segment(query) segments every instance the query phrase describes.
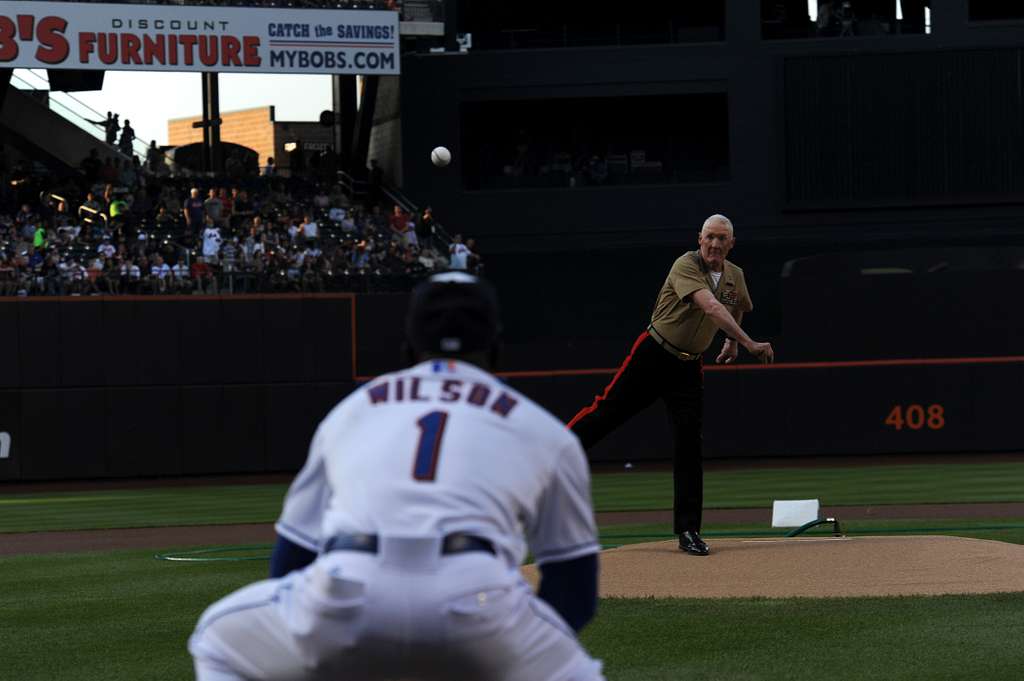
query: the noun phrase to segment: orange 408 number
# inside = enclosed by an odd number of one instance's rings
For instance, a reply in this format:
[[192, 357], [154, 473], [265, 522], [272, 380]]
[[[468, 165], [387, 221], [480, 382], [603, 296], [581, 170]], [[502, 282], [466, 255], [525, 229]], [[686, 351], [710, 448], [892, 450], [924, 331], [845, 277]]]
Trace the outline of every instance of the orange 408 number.
[[894, 405], [883, 423], [899, 431], [905, 427], [911, 430], [920, 430], [925, 427], [932, 430], [939, 430], [945, 427], [944, 407], [940, 404], [933, 404], [926, 407], [918, 404]]

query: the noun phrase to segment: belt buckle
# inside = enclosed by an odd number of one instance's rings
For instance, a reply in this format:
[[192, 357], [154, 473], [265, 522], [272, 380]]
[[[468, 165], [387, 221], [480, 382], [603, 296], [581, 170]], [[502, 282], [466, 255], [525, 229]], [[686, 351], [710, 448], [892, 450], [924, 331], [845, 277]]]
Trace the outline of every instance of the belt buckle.
[[353, 547], [364, 550], [376, 549], [377, 537], [373, 535], [364, 533], [360, 533], [352, 536]]
[[455, 553], [464, 551], [470, 546], [470, 540], [468, 536], [464, 534], [452, 534], [445, 537], [442, 544], [442, 550], [447, 553]]

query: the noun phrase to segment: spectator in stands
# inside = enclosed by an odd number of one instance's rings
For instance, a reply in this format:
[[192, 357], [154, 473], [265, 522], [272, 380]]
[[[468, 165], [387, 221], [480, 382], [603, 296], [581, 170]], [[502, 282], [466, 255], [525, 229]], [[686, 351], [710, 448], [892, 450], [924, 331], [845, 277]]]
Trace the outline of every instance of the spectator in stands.
[[276, 177], [276, 168], [275, 161], [273, 157], [268, 157], [266, 165], [262, 168], [261, 172], [261, 176], [266, 177]]
[[311, 240], [315, 241], [319, 236], [319, 226], [310, 213], [306, 213], [302, 224], [300, 227], [303, 238], [307, 241]]
[[47, 246], [47, 233], [42, 221], [36, 223], [36, 227], [33, 234], [33, 246], [38, 250], [45, 250]]
[[116, 249], [110, 241], [110, 236], [104, 236], [100, 245], [96, 247], [96, 252], [102, 257], [111, 258], [115, 255]]
[[361, 234], [359, 227], [356, 221], [354, 212], [343, 212], [343, 213], [340, 225], [344, 234], [348, 236], [357, 236]]
[[133, 293], [139, 293], [141, 285], [142, 271], [140, 267], [132, 258], [127, 258], [121, 268], [121, 281], [123, 289]]
[[432, 249], [427, 249], [420, 251], [419, 257], [417, 258], [424, 272], [431, 272], [444, 266], [447, 264], [440, 256], [437, 252]]
[[97, 149], [94, 148], [90, 150], [89, 154], [80, 164], [82, 170], [85, 175], [86, 179], [90, 186], [99, 181], [103, 165], [102, 161], [99, 157]]
[[107, 157], [104, 161], [100, 176], [101, 181], [105, 183], [113, 183], [119, 181], [119, 170], [112, 157]]
[[393, 207], [393, 212], [389, 219], [390, 234], [390, 238], [404, 244], [407, 241], [406, 234], [409, 228], [409, 215], [397, 205]]
[[328, 210], [328, 218], [332, 223], [340, 225], [348, 213], [345, 208], [335, 205]]
[[222, 217], [223, 215], [222, 227], [226, 228], [231, 226], [231, 222], [234, 212], [234, 203], [231, 195], [226, 187], [221, 187], [218, 193], [218, 197], [222, 204]]
[[161, 163], [161, 158], [162, 154], [160, 150], [157, 146], [156, 140], [151, 140], [149, 147], [147, 148], [146, 161], [145, 163], [147, 171], [152, 174], [156, 174]]
[[85, 267], [79, 262], [77, 258], [72, 258], [64, 264], [64, 278], [68, 289], [68, 293], [73, 296], [79, 296], [86, 292], [86, 282], [88, 278], [88, 273]]
[[300, 224], [294, 219], [289, 219], [287, 230], [288, 240], [291, 245], [299, 243], [301, 236], [301, 231]]
[[423, 249], [433, 248], [433, 237], [435, 229], [435, 219], [434, 219], [431, 206], [427, 206], [423, 211], [416, 226], [416, 234], [418, 242]]
[[224, 281], [228, 284], [227, 289], [233, 292], [235, 275], [238, 269], [240, 257], [237, 237], [233, 237], [224, 241], [221, 251], [221, 270], [224, 275]]
[[22, 254], [14, 257], [16, 296], [27, 296], [32, 286], [33, 277], [29, 265], [29, 260], [27, 254]]
[[256, 240], [261, 241], [265, 235], [266, 229], [261, 215], [255, 215], [251, 221], [250, 233]]
[[320, 185], [316, 194], [313, 198], [313, 203], [316, 208], [322, 211], [327, 210], [331, 204], [330, 198], [324, 189], [322, 185]]
[[322, 272], [323, 267], [320, 256], [307, 253], [303, 259], [301, 279], [301, 287], [304, 292], [322, 292], [325, 290]]
[[169, 183], [163, 186], [159, 191], [158, 205], [163, 205], [172, 216], [176, 216], [180, 214], [182, 209], [182, 203], [178, 196], [176, 187]]
[[121, 161], [121, 167], [119, 177], [119, 181], [122, 186], [132, 190], [136, 188], [138, 181], [138, 175], [132, 163], [129, 160], [125, 159]]
[[[26, 203], [21, 208], [15, 218], [15, 224], [23, 234], [27, 234], [27, 238], [31, 238], [35, 230], [35, 226], [39, 220], [39, 216], [33, 211], [32, 206]], [[26, 232], [26, 227], [31, 228], [31, 231]]]
[[105, 184], [101, 199], [104, 211], [109, 214], [109, 208], [114, 199], [114, 184], [112, 183]]
[[83, 281], [83, 288], [82, 293], [86, 295], [98, 295], [101, 291], [101, 285], [103, 285], [102, 274], [105, 265], [104, 259], [101, 255], [97, 255], [88, 261], [86, 268], [86, 275]]
[[122, 130], [120, 139], [117, 146], [123, 155], [131, 157], [133, 153], [133, 145], [135, 138], [135, 134], [133, 129], [130, 125], [130, 121], [126, 119]]
[[175, 220], [173, 216], [169, 213], [167, 208], [165, 205], [161, 205], [158, 209], [154, 221], [159, 229], [166, 230], [173, 227]]
[[192, 187], [189, 198], [185, 200], [183, 210], [186, 226], [193, 232], [197, 231], [203, 227], [205, 222], [205, 211], [204, 202], [200, 195], [200, 190]]
[[331, 188], [329, 193], [330, 205], [333, 209], [335, 207], [343, 209], [349, 208], [351, 204], [348, 197], [345, 193], [344, 187], [339, 183], [335, 183]]
[[455, 270], [466, 270], [468, 266], [468, 257], [470, 252], [466, 244], [462, 243], [462, 234], [456, 234], [453, 238], [453, 240], [449, 247], [449, 268]]
[[352, 251], [351, 260], [351, 266], [355, 269], [362, 270], [369, 266], [369, 253], [367, 249], [368, 242], [364, 240], [356, 243]]
[[137, 187], [145, 187], [147, 182], [146, 177], [146, 172], [138, 156], [134, 155], [131, 159], [132, 168], [137, 179]]
[[237, 231], [244, 222], [251, 219], [255, 213], [254, 207], [252, 203], [249, 199], [248, 192], [237, 188], [233, 188], [231, 197], [233, 206], [231, 222], [232, 229]]
[[118, 295], [121, 293], [120, 288], [120, 278], [119, 273], [120, 267], [117, 261], [112, 258], [103, 258], [103, 269], [101, 275], [101, 281], [105, 291], [112, 295]]
[[222, 237], [221, 232], [214, 222], [211, 216], [207, 215], [205, 219], [205, 226], [202, 235], [202, 253], [204, 262], [212, 265], [218, 263], [220, 249], [222, 242]]
[[91, 210], [97, 212], [103, 212], [103, 207], [101, 204], [96, 198], [93, 192], [89, 191], [86, 195], [86, 198], [82, 205]]
[[217, 189], [211, 188], [208, 193], [208, 197], [203, 204], [204, 212], [206, 217], [211, 219], [215, 226], [220, 227], [224, 226], [224, 206], [222, 201], [219, 196]]
[[105, 129], [105, 140], [107, 144], [113, 146], [117, 140], [117, 134], [120, 128], [119, 120], [119, 114], [114, 114], [108, 111]]
[[111, 220], [123, 223], [128, 220], [129, 207], [124, 194], [120, 193], [114, 195], [109, 207], [109, 213]]
[[262, 254], [262, 242], [257, 239], [250, 231], [241, 241], [240, 245], [241, 267], [245, 270], [251, 270], [254, 265], [254, 259]]
[[8, 255], [3, 249], [0, 249], [0, 296], [11, 296], [16, 294], [18, 288], [17, 275], [17, 270], [13, 257]]
[[185, 263], [184, 258], [179, 258], [177, 262], [172, 266], [171, 271], [175, 292], [179, 294], [188, 294], [192, 292], [192, 281], [189, 268]]
[[383, 212], [379, 204], [374, 204], [370, 211], [369, 216], [366, 216], [364, 226], [373, 231], [382, 231], [388, 227], [389, 219]]
[[216, 279], [209, 263], [205, 262], [205, 258], [197, 258], [192, 265], [191, 272], [191, 277], [194, 283], [195, 292], [202, 294], [217, 294], [217, 289]]
[[419, 243], [416, 231], [416, 224], [414, 220], [410, 219], [407, 223], [400, 243], [403, 248], [414, 248], [419, 249]]

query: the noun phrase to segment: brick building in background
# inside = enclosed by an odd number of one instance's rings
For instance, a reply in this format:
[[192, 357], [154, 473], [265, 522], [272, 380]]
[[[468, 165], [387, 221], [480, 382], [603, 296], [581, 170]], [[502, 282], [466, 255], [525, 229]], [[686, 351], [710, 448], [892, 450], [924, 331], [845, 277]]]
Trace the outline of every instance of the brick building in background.
[[[247, 147], [258, 153], [260, 167], [266, 164], [268, 157], [274, 157], [277, 168], [284, 174], [290, 172], [295, 156], [291, 151], [292, 145], [301, 143], [308, 168], [311, 157], [332, 146], [332, 130], [316, 121], [275, 121], [275, 107], [268, 106], [251, 109], [221, 113], [221, 140]], [[201, 122], [201, 116], [168, 120], [168, 140], [171, 147], [182, 146], [202, 141], [202, 129], [193, 127], [193, 123]]]

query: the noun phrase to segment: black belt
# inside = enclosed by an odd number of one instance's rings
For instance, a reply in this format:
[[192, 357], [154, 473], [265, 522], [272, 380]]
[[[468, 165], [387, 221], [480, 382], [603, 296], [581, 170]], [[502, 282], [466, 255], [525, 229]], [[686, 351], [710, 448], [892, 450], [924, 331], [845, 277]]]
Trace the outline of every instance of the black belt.
[[[324, 546], [323, 552], [344, 550], [365, 552], [374, 554], [378, 553], [379, 539], [377, 534], [343, 534], [331, 537]], [[443, 537], [441, 555], [455, 554], [472, 551], [482, 551], [497, 555], [491, 541], [476, 536], [459, 533], [454, 533]]]
[[696, 354], [685, 352], [680, 350], [665, 338], [650, 324], [647, 329], [648, 335], [665, 350], [679, 359], [685, 361], [691, 361], [701, 359], [701, 354]]

